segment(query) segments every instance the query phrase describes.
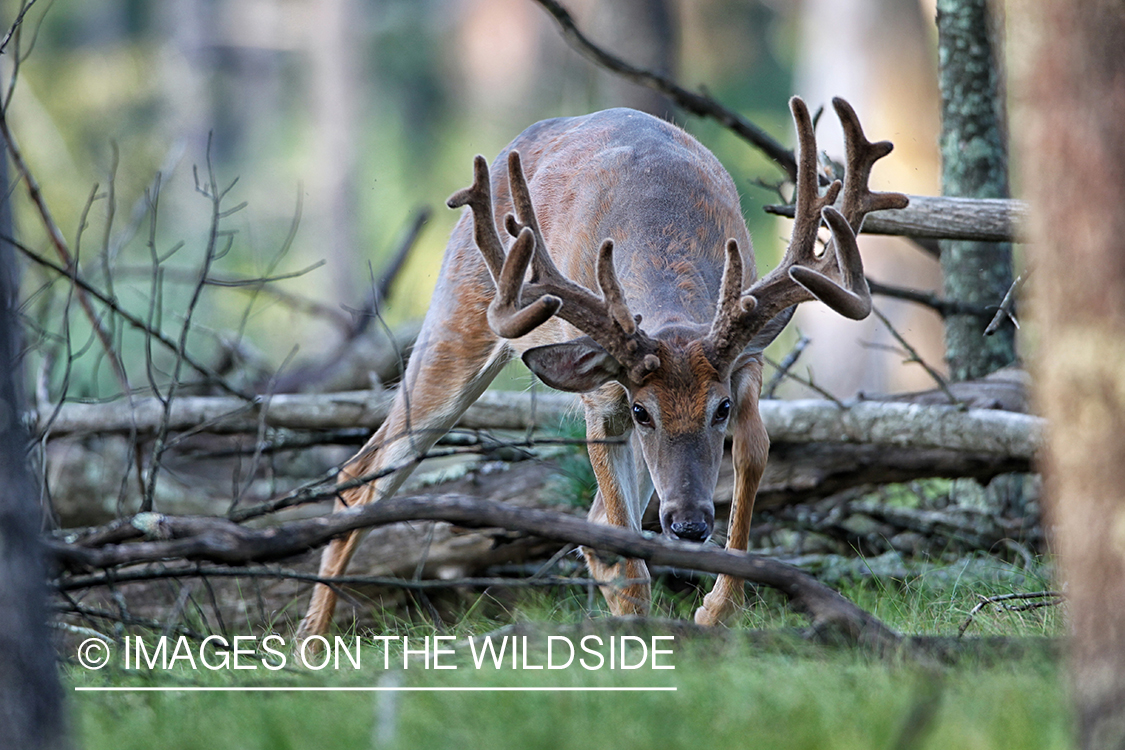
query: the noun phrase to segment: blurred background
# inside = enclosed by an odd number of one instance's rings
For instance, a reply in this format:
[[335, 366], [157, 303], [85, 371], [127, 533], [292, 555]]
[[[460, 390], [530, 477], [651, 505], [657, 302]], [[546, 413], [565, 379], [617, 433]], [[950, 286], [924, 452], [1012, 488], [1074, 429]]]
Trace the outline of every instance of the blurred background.
[[[210, 162], [223, 188], [237, 179], [223, 207], [247, 206], [222, 220], [221, 228], [236, 232], [212, 274], [233, 279], [282, 275], [321, 265], [275, 285], [277, 289], [206, 287], [189, 347], [212, 362], [236, 352], [243, 366], [269, 373], [284, 365], [292, 371], [338, 354], [354, 312], [361, 309], [419, 209], [430, 208], [430, 218], [380, 312], [390, 328], [423, 316], [456, 213], [444, 207], [444, 198], [470, 181], [472, 157], [479, 152], [491, 160], [520, 130], [541, 119], [628, 105], [670, 118], [714, 151], [736, 180], [762, 272], [775, 265], [791, 223], [764, 214], [783, 172], [751, 147], [713, 122], [686, 115], [653, 93], [607, 74], [568, 47], [550, 16], [532, 0], [59, 0], [31, 8], [20, 34], [18, 79], [8, 116], [58, 225], [79, 254], [84, 275], [112, 288], [121, 305], [176, 331], [204, 254], [212, 204], [194, 188]], [[667, 72], [688, 89], [702, 89], [790, 146], [794, 139], [785, 102], [794, 92], [828, 113], [819, 124], [820, 147], [839, 160], [844, 148], [829, 100], [838, 94], [852, 101], [871, 139], [893, 139], [896, 153], [876, 166], [873, 187], [938, 195], [938, 100], [933, 0], [567, 0], [566, 5], [592, 40], [637, 65]], [[933, 386], [921, 368], [906, 365], [877, 321], [849, 322], [807, 303], [775, 349], [779, 359], [802, 332], [812, 340], [796, 370], [841, 397]], [[67, 287], [33, 266], [25, 266], [23, 283], [33, 348], [46, 353], [29, 367], [38, 399], [107, 397], [118, 391], [111, 369], [96, 356], [63, 359], [56, 320], [69, 303]], [[938, 262], [902, 240], [867, 236], [860, 242], [869, 277], [927, 290], [941, 289]], [[876, 302], [932, 366], [942, 367], [941, 320], [924, 308], [879, 298]], [[21, 187], [13, 191], [18, 235], [45, 256], [49, 247]], [[119, 334], [127, 366], [143, 368], [142, 338], [124, 329]], [[67, 332], [73, 350], [88, 343], [90, 326], [79, 314], [70, 314]], [[159, 300], [151, 283], [154, 252], [164, 260]], [[797, 385], [786, 385], [780, 395], [809, 395]], [[300, 224], [291, 243], [285, 241], [296, 217]], [[8, 2], [5, 27], [19, 8]], [[5, 55], [6, 81], [15, 56]]]

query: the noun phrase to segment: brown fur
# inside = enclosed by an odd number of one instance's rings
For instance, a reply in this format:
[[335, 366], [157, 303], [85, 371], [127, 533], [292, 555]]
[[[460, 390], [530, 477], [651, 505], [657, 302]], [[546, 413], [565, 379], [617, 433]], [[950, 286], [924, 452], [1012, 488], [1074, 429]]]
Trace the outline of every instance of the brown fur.
[[[591, 443], [588, 450], [599, 488], [589, 518], [600, 523], [637, 528], [655, 482], [669, 513], [714, 515], [711, 500], [726, 425], [713, 425], [713, 409], [722, 398], [731, 397], [738, 480], [729, 549], [744, 550], [754, 496], [768, 446], [757, 410], [761, 363], [751, 358], [719, 371], [699, 345], [714, 315], [728, 237], [736, 239], [746, 255], [745, 281], [754, 279], [753, 256], [734, 183], [718, 161], [696, 140], [674, 126], [631, 110], [613, 110], [584, 117], [550, 120], [531, 126], [508, 147], [519, 151], [546, 244], [560, 271], [577, 283], [596, 290], [594, 257], [602, 238], [615, 239], [615, 267], [630, 308], [642, 316], [644, 329], [660, 342], [660, 368], [643, 385], [611, 382], [584, 396], [588, 438], [629, 437], [624, 444]], [[486, 310], [496, 291], [474, 240], [472, 221], [467, 210], [451, 236], [431, 306], [388, 419], [340, 476], [341, 481], [409, 463], [448, 430], [513, 354], [538, 346], [575, 339], [580, 333], [555, 316], [519, 340], [501, 340], [488, 328]], [[609, 564], [587, 550], [588, 563], [615, 614], [647, 613], [650, 596], [646, 565], [635, 559]], [[740, 602], [740, 584], [722, 577], [697, 614], [699, 621], [717, 622]], [[330, 623], [336, 597], [330, 588], [318, 584], [298, 636], [324, 633]], [[409, 472], [400, 471], [344, 494], [340, 505], [365, 504], [393, 494]], [[500, 227], [512, 207], [504, 151], [490, 169], [495, 221]], [[322, 558], [321, 576], [342, 575], [361, 536], [356, 533], [330, 543]], [[662, 421], [661, 436], [634, 427], [629, 410], [635, 400], [646, 401]]]

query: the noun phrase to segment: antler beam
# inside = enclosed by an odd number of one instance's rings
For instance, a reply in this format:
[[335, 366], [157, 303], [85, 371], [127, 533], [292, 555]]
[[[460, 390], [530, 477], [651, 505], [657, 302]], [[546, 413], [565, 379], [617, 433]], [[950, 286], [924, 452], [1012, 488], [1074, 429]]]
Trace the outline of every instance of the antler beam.
[[[630, 312], [614, 268], [612, 239], [603, 240], [597, 256], [596, 271], [601, 297], [565, 277], [551, 259], [540, 229], [518, 151], [512, 150], [508, 156], [508, 174], [515, 216], [509, 214], [505, 220], [506, 230], [516, 239], [505, 255], [493, 218], [493, 208], [487, 164], [481, 155], [474, 161], [474, 185], [453, 194], [446, 203], [453, 208], [468, 205], [472, 211], [475, 241], [495, 282], [497, 293], [488, 310], [489, 325], [496, 334], [505, 338], [516, 338], [526, 335], [556, 315], [592, 338], [623, 366], [634, 382], [642, 382], [660, 366], [656, 342], [639, 328], [640, 317]], [[525, 281], [529, 266], [531, 270], [530, 280]]]
[[[792, 97], [790, 107], [798, 137], [799, 155], [794, 226], [787, 252], [777, 268], [739, 295], [732, 286], [741, 278], [742, 259], [736, 241], [728, 240], [723, 289], [709, 339], [716, 361], [728, 365], [772, 319], [790, 307], [804, 301], [818, 299], [843, 316], [856, 320], [866, 317], [871, 309], [871, 297], [864, 275], [856, 237], [868, 212], [907, 206], [908, 200], [904, 194], [872, 192], [867, 185], [873, 164], [893, 149], [891, 142], [868, 142], [852, 107], [840, 97], [832, 100], [845, 132], [847, 160], [844, 185], [837, 179], [820, 195], [818, 187], [816, 136], [806, 104], [798, 97]], [[817, 254], [817, 236], [822, 220], [827, 224], [833, 238], [823, 253]], [[832, 207], [843, 188], [842, 210]]]

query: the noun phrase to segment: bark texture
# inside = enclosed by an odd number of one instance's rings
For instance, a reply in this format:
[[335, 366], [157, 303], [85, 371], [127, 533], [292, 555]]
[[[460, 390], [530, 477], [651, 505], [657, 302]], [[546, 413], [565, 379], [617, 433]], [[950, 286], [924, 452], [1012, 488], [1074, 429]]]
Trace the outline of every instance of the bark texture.
[[[942, 191], [948, 196], [998, 199], [1009, 197], [1007, 151], [1002, 119], [1002, 83], [996, 60], [995, 36], [988, 12], [989, 0], [938, 0], [939, 65], [942, 100]], [[998, 305], [1012, 283], [1011, 244], [958, 241], [942, 243], [941, 259], [945, 296], [979, 308]], [[990, 338], [982, 335], [991, 318], [985, 316], [962, 314], [946, 317], [946, 357], [954, 380], [979, 378], [1014, 361], [1014, 326], [1007, 325]]]
[[[1001, 454], [1013, 458], [1030, 459], [1038, 448], [1043, 421], [1034, 416], [984, 408], [963, 408], [951, 405], [862, 401], [847, 405], [817, 400], [763, 400], [759, 406], [772, 442], [835, 442]], [[281, 395], [251, 403], [228, 397], [190, 397], [177, 399], [168, 417], [170, 431], [255, 434], [263, 422], [267, 427], [300, 430], [320, 430], [358, 427], [375, 428], [384, 420], [391, 396], [386, 392], [362, 392], [315, 395]], [[457, 426], [467, 429], [524, 430], [534, 426], [552, 426], [568, 416], [577, 416], [578, 398], [564, 393], [486, 392], [460, 419]], [[143, 437], [155, 433], [164, 417], [157, 399], [136, 399], [133, 413], [117, 404], [65, 404], [55, 413], [41, 415], [39, 430], [54, 437], [88, 434], [127, 434], [131, 428]]]
[[[1009, 199], [962, 198], [956, 197], [909, 195], [909, 206], [902, 209], [871, 212], [862, 225], [862, 233], [904, 236], [916, 239], [940, 239], [975, 240], [987, 243], [1010, 242], [1022, 236], [1027, 219], [1027, 206], [1021, 201]], [[792, 205], [764, 206], [765, 212], [792, 218], [796, 207]]]
[[[62, 698], [53, 650], [47, 626], [45, 575], [39, 534], [40, 523], [34, 486], [26, 464], [28, 440], [20, 418], [21, 404], [17, 318], [16, 269], [12, 249], [7, 243], [0, 243], [0, 746], [33, 750], [64, 747]], [[10, 203], [5, 199], [0, 202], [0, 234], [11, 237]], [[0, 165], [0, 181], [6, 182], [6, 170]]]
[[1071, 662], [1081, 746], [1087, 748], [1125, 747], [1125, 391], [1125, 179], [1125, 54], [1125, 14], [1119, 1], [1025, 0], [1020, 3], [1026, 35], [1021, 97], [1028, 113], [1021, 123], [1021, 143], [1032, 207], [1034, 290], [1041, 342], [1038, 360], [1041, 407], [1050, 423], [1045, 469], [1056, 545], [1066, 582], [1073, 634]]

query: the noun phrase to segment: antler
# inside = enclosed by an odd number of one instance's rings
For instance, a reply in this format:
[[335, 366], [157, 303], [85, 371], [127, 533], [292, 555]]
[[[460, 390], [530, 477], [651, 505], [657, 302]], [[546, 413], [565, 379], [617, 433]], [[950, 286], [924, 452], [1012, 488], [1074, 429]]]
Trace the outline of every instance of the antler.
[[[488, 165], [481, 155], [474, 160], [474, 184], [450, 197], [447, 203], [451, 208], [470, 205], [474, 223], [474, 239], [485, 260], [496, 286], [496, 295], [488, 309], [488, 324], [496, 334], [505, 338], [517, 338], [527, 334], [556, 314], [595, 340], [626, 370], [633, 381], [642, 382], [660, 366], [656, 342], [639, 328], [640, 317], [631, 315], [614, 268], [612, 239], [605, 239], [598, 250], [596, 272], [602, 298], [565, 277], [550, 258], [537, 220], [518, 152], [512, 149], [508, 157], [509, 182], [516, 216], [508, 215], [505, 222], [507, 231], [516, 238], [506, 256], [494, 222]], [[532, 270], [530, 281], [524, 282], [529, 264]]]
[[[730, 363], [769, 322], [786, 309], [801, 302], [818, 299], [845, 317], [858, 320], [870, 314], [871, 300], [856, 239], [868, 212], [907, 206], [908, 198], [900, 193], [871, 192], [867, 185], [872, 165], [892, 150], [893, 145], [888, 141], [868, 142], [853, 108], [841, 98], [832, 101], [844, 129], [847, 155], [841, 210], [833, 206], [842, 188], [839, 180], [833, 182], [822, 197], [818, 190], [816, 137], [806, 104], [797, 96], [789, 101], [799, 142], [795, 221], [788, 250], [777, 268], [742, 293], [742, 258], [736, 241], [732, 239], [726, 244], [727, 255], [718, 307], [708, 339], [717, 362]], [[822, 218], [828, 225], [832, 238], [822, 254], [816, 254], [817, 235]]]

